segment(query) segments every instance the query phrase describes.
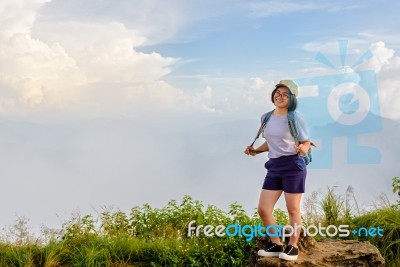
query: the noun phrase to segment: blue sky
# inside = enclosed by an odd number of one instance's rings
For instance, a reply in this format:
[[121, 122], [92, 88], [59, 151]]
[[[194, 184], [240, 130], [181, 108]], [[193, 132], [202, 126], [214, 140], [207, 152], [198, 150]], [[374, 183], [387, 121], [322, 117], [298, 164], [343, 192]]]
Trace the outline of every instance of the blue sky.
[[[285, 1], [244, 1], [240, 3], [232, 1], [237, 4], [235, 8], [229, 9], [218, 16], [206, 18], [202, 21], [189, 26], [164, 43], [142, 48], [141, 51], [156, 51], [167, 56], [195, 60], [173, 72], [170, 76], [182, 74], [202, 74], [232, 77], [247, 77], [257, 75], [265, 75], [266, 70], [278, 68], [283, 71], [293, 72], [297, 68], [304, 68], [317, 51], [307, 51], [304, 46], [311, 42], [320, 43], [320, 50], [325, 50], [324, 42], [333, 42], [339, 39], [347, 39], [364, 43], [359, 49], [368, 49], [368, 42], [374, 42], [379, 41], [379, 35], [396, 35], [395, 12], [397, 4], [389, 5], [385, 2], [361, 2], [353, 4], [348, 2], [332, 2], [322, 1], [318, 2], [300, 1], [295, 2]], [[276, 12], [270, 10], [270, 6], [278, 6], [282, 9]], [[391, 47], [398, 46], [397, 41], [390, 40]], [[297, 65], [285, 64], [293, 61], [299, 61]], [[372, 23], [370, 18], [380, 18]], [[364, 36], [368, 33], [378, 36]]]
[[[399, 148], [389, 140], [396, 140], [400, 121], [400, 77], [400, 40], [398, 12], [400, 5], [397, 1], [217, 1], [149, 0], [145, 1], [5, 0], [0, 5], [0, 160], [4, 163], [0, 175], [5, 193], [0, 196], [0, 202], [6, 203], [13, 198], [13, 203], [4, 208], [0, 224], [5, 227], [14, 221], [15, 214], [30, 217], [34, 228], [41, 223], [55, 228], [75, 210], [88, 214], [102, 205], [114, 206], [123, 210], [148, 202], [160, 207], [172, 199], [179, 199], [186, 194], [223, 208], [236, 201], [243, 204], [248, 211], [252, 211], [256, 205], [264, 174], [265, 155], [250, 159], [242, 153], [256, 132], [261, 114], [273, 108], [268, 98], [273, 86], [281, 79], [290, 78], [295, 79], [312, 78], [346, 73], [352, 75], [364, 70], [373, 71], [376, 78], [373, 95], [382, 127], [376, 132], [360, 134], [355, 140], [360, 144], [367, 144], [379, 150], [380, 163], [358, 165], [347, 162], [349, 136], [336, 136], [331, 142], [334, 151], [328, 155], [322, 141], [320, 153], [332, 160], [332, 169], [310, 168], [308, 182], [308, 193], [334, 185], [342, 189], [349, 185], [355, 187], [355, 193], [366, 207], [383, 191], [392, 201], [391, 178], [400, 174], [395, 160]], [[320, 110], [335, 108], [334, 98], [344, 92], [335, 92], [325, 106], [308, 101], [307, 96], [318, 94], [319, 89], [314, 87], [300, 87], [299, 105], [311, 119], [315, 116], [324, 122]], [[347, 67], [341, 69], [338, 40], [347, 40]], [[331, 69], [314, 59], [320, 51], [339, 68]], [[369, 49], [374, 56], [353, 70], [349, 67]], [[338, 129], [326, 127], [333, 136]]]

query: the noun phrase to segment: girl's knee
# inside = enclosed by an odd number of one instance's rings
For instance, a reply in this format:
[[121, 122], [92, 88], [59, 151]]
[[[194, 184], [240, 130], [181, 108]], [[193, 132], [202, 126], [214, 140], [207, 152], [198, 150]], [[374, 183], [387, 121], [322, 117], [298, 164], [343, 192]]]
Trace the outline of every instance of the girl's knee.
[[263, 207], [258, 207], [258, 213], [260, 217], [262, 217], [271, 216], [272, 218], [272, 210], [267, 209]]
[[299, 207], [287, 207], [288, 214], [290, 217], [297, 216], [301, 215], [301, 211]]

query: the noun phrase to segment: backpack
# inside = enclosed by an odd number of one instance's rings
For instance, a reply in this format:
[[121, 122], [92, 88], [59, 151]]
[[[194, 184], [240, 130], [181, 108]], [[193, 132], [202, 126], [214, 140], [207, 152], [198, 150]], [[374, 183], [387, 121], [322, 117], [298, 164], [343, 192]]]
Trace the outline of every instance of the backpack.
[[[288, 118], [289, 128], [291, 134], [295, 140], [295, 143], [297, 147], [299, 145], [297, 125], [295, 119], [295, 112], [293, 111], [288, 111], [287, 118]], [[251, 146], [252, 147], [255, 141], [259, 136], [261, 134], [270, 118], [274, 110], [273, 110], [266, 113], [263, 119], [263, 121], [255, 139]], [[310, 146], [310, 148], [304, 157], [306, 165], [307, 165], [312, 161], [311, 148]], [[316, 146], [312, 143], [311, 141], [311, 146]]]

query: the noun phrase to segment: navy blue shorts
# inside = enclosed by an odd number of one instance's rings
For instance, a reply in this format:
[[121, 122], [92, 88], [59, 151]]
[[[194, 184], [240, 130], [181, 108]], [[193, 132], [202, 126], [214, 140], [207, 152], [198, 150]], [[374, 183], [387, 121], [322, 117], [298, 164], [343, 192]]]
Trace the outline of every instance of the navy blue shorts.
[[296, 155], [289, 156], [284, 156], [277, 158], [272, 158], [268, 160], [265, 164], [265, 168], [267, 169], [267, 173], [265, 178], [264, 183], [262, 188], [269, 190], [282, 190], [288, 193], [304, 193], [305, 189], [305, 183], [307, 171], [305, 161], [303, 157]]

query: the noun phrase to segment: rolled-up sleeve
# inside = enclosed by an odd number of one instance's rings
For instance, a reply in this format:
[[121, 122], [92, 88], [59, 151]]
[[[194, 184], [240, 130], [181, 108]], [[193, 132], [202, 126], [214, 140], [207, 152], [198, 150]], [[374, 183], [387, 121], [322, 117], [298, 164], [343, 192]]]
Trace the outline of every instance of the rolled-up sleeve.
[[295, 114], [295, 119], [297, 126], [298, 134], [298, 140], [301, 142], [305, 141], [310, 140], [309, 136], [309, 132], [306, 124], [305, 121], [301, 115], [297, 112]]

